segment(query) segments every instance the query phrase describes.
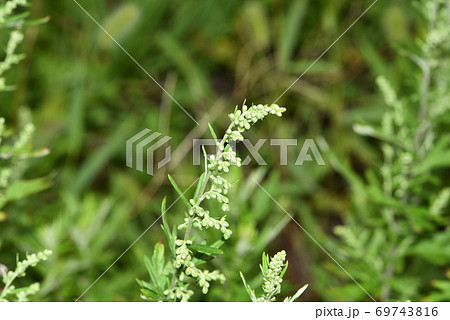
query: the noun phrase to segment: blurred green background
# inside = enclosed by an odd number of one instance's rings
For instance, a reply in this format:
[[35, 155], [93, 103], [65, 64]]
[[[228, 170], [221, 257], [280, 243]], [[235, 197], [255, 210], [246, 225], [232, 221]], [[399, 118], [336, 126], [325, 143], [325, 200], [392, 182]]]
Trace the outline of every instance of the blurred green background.
[[[201, 173], [201, 167], [192, 165], [192, 138], [210, 138], [206, 123], [211, 122], [219, 135], [228, 126], [227, 114], [243, 102], [269, 104], [276, 100], [321, 53], [370, 5], [373, 1], [252, 0], [194, 0], [78, 1], [199, 123], [199, 127], [72, 1], [48, 1], [34, 0], [30, 9], [32, 17], [51, 17], [47, 24], [28, 27], [22, 49], [27, 58], [7, 78], [18, 86], [15, 91], [0, 94], [1, 114], [13, 128], [19, 121], [19, 111], [24, 105], [29, 109], [37, 129], [34, 141], [35, 148], [50, 147], [49, 156], [32, 160], [26, 172], [26, 178], [45, 177], [52, 183], [49, 189], [3, 208], [6, 215], [0, 225], [1, 240], [0, 263], [12, 265], [17, 252], [32, 252], [48, 248], [54, 251], [52, 258], [28, 274], [42, 284], [39, 300], [68, 301], [75, 299], [158, 217], [161, 200], [167, 195], [169, 204], [177, 198], [167, 179], [168, 171], [184, 189]], [[287, 250], [289, 265], [286, 292], [306, 283], [310, 286], [301, 299], [316, 301], [346, 299], [333, 289], [349, 282], [344, 273], [340, 278], [327, 272], [335, 265], [250, 178], [255, 178], [324, 246], [330, 248], [334, 229], [350, 213], [349, 184], [333, 168], [324, 154], [325, 167], [308, 161], [302, 166], [293, 166], [302, 144], [290, 148], [290, 166], [279, 166], [277, 149], [265, 147], [260, 151], [268, 166], [251, 165], [231, 172], [232, 180], [239, 181], [233, 191], [230, 218], [233, 237], [223, 248], [226, 254], [215, 262], [225, 273], [228, 280], [225, 286], [214, 285], [206, 299], [225, 301], [247, 301], [236, 269], [251, 277], [257, 275], [262, 251], [273, 253], [281, 249]], [[408, 81], [404, 76], [413, 67], [411, 62], [398, 55], [395, 48], [413, 43], [423, 25], [421, 17], [404, 0], [380, 1], [352, 28], [277, 102], [288, 109], [283, 118], [268, 119], [254, 127], [247, 136], [253, 142], [260, 138], [310, 138], [326, 142], [334, 154], [361, 173], [378, 157], [379, 144], [353, 133], [352, 124], [360, 119], [380, 123], [384, 102], [375, 85], [376, 76], [385, 75], [401, 93]], [[154, 243], [163, 238], [163, 231], [156, 224], [82, 297], [83, 301], [140, 301], [139, 288], [134, 278], [147, 279], [143, 256], [151, 254]], [[171, 137], [173, 161], [153, 177], [125, 167], [125, 141], [145, 127]], [[170, 223], [183, 221], [182, 204], [177, 203], [167, 214]], [[358, 288], [352, 288], [353, 300], [368, 300], [367, 296]]]

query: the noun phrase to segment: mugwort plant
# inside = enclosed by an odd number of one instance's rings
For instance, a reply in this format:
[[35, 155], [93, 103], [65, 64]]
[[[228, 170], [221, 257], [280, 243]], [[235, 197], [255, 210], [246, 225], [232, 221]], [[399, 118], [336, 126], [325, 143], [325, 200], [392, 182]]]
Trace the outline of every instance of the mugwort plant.
[[[244, 140], [243, 133], [250, 129], [252, 125], [270, 115], [281, 116], [286, 109], [277, 105], [253, 105], [249, 107], [244, 104], [241, 109], [236, 108], [229, 116], [231, 123], [220, 141], [210, 124], [209, 129], [217, 147], [217, 152], [213, 155], [207, 155], [203, 147], [205, 164], [204, 171], [198, 179], [194, 195], [189, 201], [185, 196], [172, 177], [168, 178], [186, 207], [184, 222], [170, 228], [164, 214], [166, 210], [166, 200], [162, 204], [162, 227], [168, 242], [171, 258], [166, 263], [165, 256], [165, 246], [161, 243], [156, 243], [152, 258], [145, 258], [145, 263], [150, 276], [150, 282], [137, 280], [141, 287], [141, 296], [145, 299], [153, 301], [188, 301], [194, 295], [193, 284], [198, 286], [203, 294], [207, 294], [212, 281], [224, 283], [226, 279], [223, 273], [219, 270], [209, 270], [200, 266], [224, 252], [219, 248], [233, 235], [225, 216], [230, 210], [229, 199], [227, 195], [233, 184], [224, 177], [232, 165], [241, 166], [242, 162], [233, 148], [234, 143]], [[271, 300], [279, 290], [279, 281], [280, 267], [284, 264], [285, 254], [281, 253], [273, 259], [270, 265], [263, 262], [267, 276], [265, 290], [271, 290], [263, 300]], [[192, 232], [194, 228], [200, 231], [207, 229], [217, 230], [220, 236], [216, 241], [211, 243], [193, 236]], [[220, 205], [221, 211], [220, 215], [209, 211], [205, 206], [205, 201], [215, 201]], [[276, 281], [273, 288], [269, 288], [271, 282]]]

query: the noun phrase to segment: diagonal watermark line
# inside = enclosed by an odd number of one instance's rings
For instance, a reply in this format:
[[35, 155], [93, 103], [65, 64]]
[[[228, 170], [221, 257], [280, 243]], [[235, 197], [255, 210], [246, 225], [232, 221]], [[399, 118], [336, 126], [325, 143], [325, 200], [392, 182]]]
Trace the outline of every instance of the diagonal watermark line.
[[375, 0], [351, 25], [321, 54], [294, 82], [271, 104], [275, 104], [286, 92], [290, 90], [290, 88], [296, 84], [313, 66], [341, 39], [342, 35], [343, 36], [367, 13], [372, 7], [372, 6], [379, 0]]
[[114, 266], [115, 263], [122, 258], [122, 256], [126, 254], [147, 232], [156, 222], [160, 220], [165, 213], [193, 186], [199, 179], [198, 177], [176, 200], [151, 224], [130, 246], [105, 270], [74, 302], [78, 302], [90, 289], [92, 287], [108, 272], [110, 268]]
[[271, 198], [288, 216], [300, 227], [317, 246], [323, 251], [350, 277], [375, 303], [377, 301], [362, 287], [358, 281], [357, 281], [342, 267], [321, 244], [296, 221], [292, 216], [292, 215], [287, 212], [260, 184], [253, 178], [251, 179]]
[[73, 0], [98, 27], [113, 40], [120, 49], [139, 67], [148, 77], [152, 79], [154, 83], [158, 85], [184, 112], [187, 115], [198, 125], [200, 124], [187, 112], [185, 108], [183, 108], [179, 102], [167, 91], [155, 80], [155, 78], [150, 75], [145, 68], [144, 68], [137, 62], [135, 58], [124, 49], [120, 43], [113, 38], [107, 30], [103, 28], [91, 14], [87, 11], [75, 0]]

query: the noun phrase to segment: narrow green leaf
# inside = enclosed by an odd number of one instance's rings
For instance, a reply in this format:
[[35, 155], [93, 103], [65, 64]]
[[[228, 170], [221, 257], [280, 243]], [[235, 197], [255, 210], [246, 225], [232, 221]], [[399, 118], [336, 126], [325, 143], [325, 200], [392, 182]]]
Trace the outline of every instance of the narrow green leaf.
[[202, 253], [208, 255], [214, 255], [223, 254], [223, 252], [221, 249], [215, 248], [211, 246], [199, 244], [191, 244], [190, 246], [189, 244], [189, 248], [197, 252]]
[[215, 141], [217, 143], [218, 143], [218, 139], [216, 134], [211, 124], [209, 122], [208, 125], [211, 135]]
[[20, 180], [16, 181], [12, 184], [6, 189], [5, 200], [8, 201], [19, 200], [28, 196], [39, 192], [44, 190], [50, 187], [51, 185], [50, 181], [46, 178], [36, 178], [38, 179], [26, 180]]
[[177, 230], [176, 226], [173, 226], [172, 233], [172, 235], [173, 239], [177, 239]]
[[144, 258], [144, 262], [146, 266], [148, 272], [153, 285], [157, 286], [158, 280], [158, 276], [157, 271], [154, 266], [150, 259], [146, 256]]
[[305, 285], [298, 290], [292, 297], [288, 297], [283, 301], [286, 302], [292, 302], [294, 301], [303, 294], [303, 292], [307, 289], [308, 285], [307, 283], [306, 285]]
[[285, 266], [280, 274], [280, 276], [282, 279], [288, 267], [288, 262], [287, 260]]
[[195, 191], [194, 198], [193, 198], [195, 202], [199, 199], [198, 198], [200, 192], [202, 188], [203, 183], [205, 178], [205, 173], [203, 172], [200, 177], [197, 183], [197, 186]]
[[150, 290], [149, 289], [141, 288], [140, 290], [144, 297], [149, 300], [152, 301], [156, 301], [160, 300], [160, 296], [157, 295], [157, 294]]
[[192, 208], [191, 207], [190, 203], [188, 201], [185, 197], [183, 193], [174, 180], [169, 174], [168, 177], [172, 185], [178, 194], [181, 199], [188, 209]]
[[154, 251], [152, 257], [152, 261], [155, 268], [158, 273], [158, 274], [162, 274], [164, 269], [165, 264], [164, 251], [164, 244], [159, 242], [155, 244]]
[[208, 159], [206, 150], [204, 145], [203, 144], [202, 149], [204, 157], [204, 170], [205, 174], [208, 174]]
[[222, 240], [218, 240], [212, 244], [211, 243], [211, 247], [216, 248], [220, 248], [225, 242]]
[[266, 274], [268, 270], [269, 260], [269, 255], [265, 253], [263, 253], [262, 256], [262, 270], [264, 274]]
[[166, 210], [166, 203], [167, 197], [164, 197], [161, 204], [161, 213], [164, 214]]
[[249, 296], [253, 302], [257, 302], [257, 299], [254, 290], [247, 284], [243, 274], [240, 271], [240, 275], [243, 282], [245, 288]]
[[172, 235], [170, 231], [170, 228], [168, 224], [167, 219], [165, 215], [166, 211], [166, 202], [167, 198], [165, 197], [164, 196], [161, 206], [161, 211], [163, 224], [161, 227], [166, 237], [168, 242], [169, 248], [172, 254], [175, 255], [175, 242], [174, 244], [175, 239]]

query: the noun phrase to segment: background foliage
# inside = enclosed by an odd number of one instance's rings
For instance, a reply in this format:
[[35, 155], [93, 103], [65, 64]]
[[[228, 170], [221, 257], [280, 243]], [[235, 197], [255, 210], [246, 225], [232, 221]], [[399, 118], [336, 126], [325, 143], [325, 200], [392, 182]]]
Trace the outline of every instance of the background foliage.
[[[0, 92], [0, 115], [14, 132], [21, 132], [25, 123], [34, 123], [36, 130], [32, 142], [26, 142], [32, 150], [50, 149], [48, 156], [9, 163], [0, 158], [2, 168], [12, 165], [20, 167], [20, 180], [40, 181], [39, 192], [0, 207], [0, 263], [13, 269], [17, 254], [52, 249], [53, 255], [26, 275], [42, 283], [38, 300], [69, 301], [75, 299], [159, 216], [161, 200], [167, 195], [169, 204], [177, 198], [166, 177], [169, 171], [183, 189], [188, 187], [203, 169], [192, 165], [190, 149], [192, 137], [210, 138], [207, 121], [214, 123], [216, 131], [222, 133], [229, 121], [223, 117], [244, 101], [271, 104], [372, 2], [368, 1], [255, 0], [203, 1], [188, 0], [80, 1], [82, 5], [201, 124], [197, 127], [98, 27], [73, 1], [50, 1], [34, 0], [30, 8], [31, 18], [50, 17], [47, 24], [26, 26], [24, 42], [19, 49], [27, 58], [5, 75], [6, 82], [15, 84], [15, 91]], [[324, 158], [327, 165], [280, 166], [276, 149], [266, 148], [260, 152], [269, 166], [251, 166], [231, 172], [232, 181], [239, 181], [231, 192], [232, 208], [229, 218], [233, 236], [223, 249], [224, 255], [215, 261], [228, 279], [224, 285], [213, 284], [208, 295], [193, 298], [224, 301], [248, 301], [238, 270], [242, 272], [251, 288], [260, 287], [262, 280], [257, 266], [263, 251], [272, 254], [285, 248], [289, 262], [281, 295], [292, 295], [298, 287], [309, 284], [302, 300], [365, 300], [369, 299], [298, 227], [251, 179], [257, 180], [311, 234], [377, 299], [450, 300], [449, 270], [449, 207], [444, 203], [437, 219], [429, 217], [429, 207], [448, 184], [448, 162], [436, 170], [423, 164], [423, 159], [414, 158], [414, 164], [422, 164], [422, 171], [412, 187], [414, 196], [409, 205], [394, 203], [377, 192], [382, 189], [383, 141], [356, 134], [352, 127], [355, 122], [379, 128], [388, 109], [375, 80], [380, 75], [387, 79], [404, 105], [404, 127], [411, 131], [416, 130], [421, 90], [421, 70], [406, 52], [420, 53], [420, 41], [426, 39], [430, 27], [427, 8], [404, 0], [380, 1], [299, 81], [277, 103], [288, 108], [284, 117], [259, 124], [248, 136], [253, 142], [260, 138], [311, 138], [326, 142], [329, 151]], [[149, 279], [142, 257], [152, 254], [154, 244], [164, 236], [162, 230], [154, 225], [81, 299], [88, 301], [140, 301], [137, 279]], [[125, 140], [146, 127], [172, 137], [173, 161], [153, 177], [125, 167]], [[448, 108], [436, 129], [432, 145], [443, 159], [448, 158]], [[401, 212], [394, 214], [413, 239], [393, 238], [388, 222], [378, 219], [392, 206]], [[182, 204], [177, 204], [166, 214], [171, 225], [182, 220]], [[398, 260], [381, 255], [392, 245], [405, 251]], [[434, 90], [429, 96], [449, 106], [444, 91]], [[0, 35], [2, 50], [7, 42], [10, 30], [2, 29]], [[443, 52], [439, 66], [448, 64], [448, 48], [439, 48]], [[291, 148], [290, 163], [294, 163], [300, 148]], [[392, 265], [394, 269], [389, 280], [385, 278], [386, 265]], [[382, 291], [386, 284], [392, 289], [387, 297]], [[381, 270], [366, 269], [371, 262]], [[403, 164], [399, 162], [394, 169], [401, 171]]]

